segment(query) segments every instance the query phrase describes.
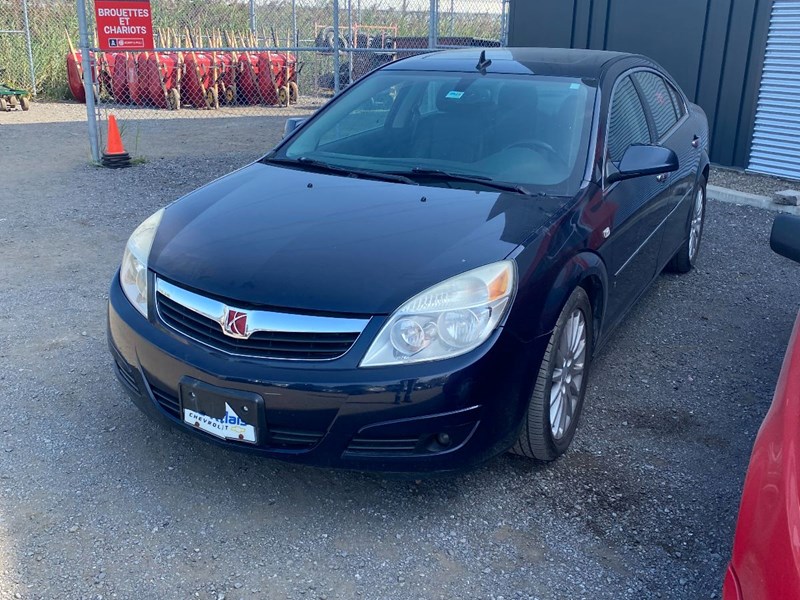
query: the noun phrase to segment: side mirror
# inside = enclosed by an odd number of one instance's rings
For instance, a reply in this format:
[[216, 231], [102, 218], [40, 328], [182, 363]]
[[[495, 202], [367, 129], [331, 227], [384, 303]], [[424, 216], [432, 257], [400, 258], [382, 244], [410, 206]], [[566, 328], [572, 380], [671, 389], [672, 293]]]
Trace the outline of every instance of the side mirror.
[[674, 151], [660, 146], [646, 145], [631, 145], [626, 150], [621, 160], [617, 166], [617, 170], [606, 177], [609, 184], [622, 180], [649, 175], [658, 175], [676, 171], [679, 167], [679, 161]]
[[785, 214], [780, 214], [774, 219], [770, 240], [770, 246], [773, 251], [785, 257], [800, 263], [800, 216]]
[[291, 118], [288, 118], [285, 124], [283, 136], [285, 138], [289, 136], [295, 130], [304, 122], [305, 122], [306, 118], [295, 117]]

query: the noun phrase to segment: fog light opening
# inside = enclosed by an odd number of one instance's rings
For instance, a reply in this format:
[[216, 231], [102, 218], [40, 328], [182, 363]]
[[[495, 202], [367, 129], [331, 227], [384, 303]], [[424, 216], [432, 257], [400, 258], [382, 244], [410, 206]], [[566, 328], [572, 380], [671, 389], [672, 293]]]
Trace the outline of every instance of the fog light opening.
[[436, 435], [436, 440], [439, 445], [443, 447], [449, 447], [452, 441], [449, 434], [443, 432]]

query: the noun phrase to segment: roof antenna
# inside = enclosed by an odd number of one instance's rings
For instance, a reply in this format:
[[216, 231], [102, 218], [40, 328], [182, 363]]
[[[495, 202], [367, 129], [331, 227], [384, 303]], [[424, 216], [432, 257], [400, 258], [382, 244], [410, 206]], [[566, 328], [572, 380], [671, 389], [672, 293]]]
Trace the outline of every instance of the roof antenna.
[[486, 51], [482, 49], [479, 59], [478, 63], [475, 68], [482, 74], [480, 75], [486, 75], [486, 70], [492, 63], [491, 59], [486, 60]]

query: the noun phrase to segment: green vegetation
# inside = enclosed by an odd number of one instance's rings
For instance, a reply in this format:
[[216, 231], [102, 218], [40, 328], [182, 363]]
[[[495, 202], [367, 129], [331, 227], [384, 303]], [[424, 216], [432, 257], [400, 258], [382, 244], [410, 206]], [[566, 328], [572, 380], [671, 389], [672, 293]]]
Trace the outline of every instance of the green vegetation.
[[[63, 99], [69, 97], [65, 66], [65, 57], [68, 51], [65, 28], [73, 32], [76, 40], [78, 29], [75, 2], [68, 0], [32, 0], [28, 3], [34, 64], [39, 94], [54, 99]], [[0, 78], [16, 86], [30, 90], [31, 84], [27, 51], [26, 36], [19, 34], [0, 34], [0, 68], [5, 68], [5, 74]], [[22, 30], [24, 21], [21, 0], [0, 0], [0, 30]]]

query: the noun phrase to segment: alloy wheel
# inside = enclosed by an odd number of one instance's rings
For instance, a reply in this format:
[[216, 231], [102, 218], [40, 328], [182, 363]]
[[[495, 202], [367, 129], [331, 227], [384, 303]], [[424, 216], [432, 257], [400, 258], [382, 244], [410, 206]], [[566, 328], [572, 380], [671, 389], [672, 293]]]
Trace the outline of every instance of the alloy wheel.
[[690, 229], [689, 246], [689, 257], [692, 262], [694, 260], [698, 252], [703, 222], [704, 192], [702, 186], [697, 192], [694, 205]]
[[581, 310], [577, 309], [571, 313], [562, 330], [556, 351], [555, 364], [551, 380], [550, 401], [550, 425], [553, 438], [557, 440], [562, 438], [570, 427], [576, 412], [580, 398], [586, 362], [587, 338], [587, 326], [584, 314]]

